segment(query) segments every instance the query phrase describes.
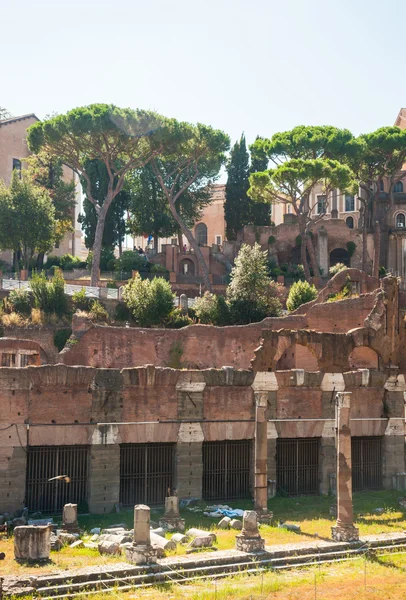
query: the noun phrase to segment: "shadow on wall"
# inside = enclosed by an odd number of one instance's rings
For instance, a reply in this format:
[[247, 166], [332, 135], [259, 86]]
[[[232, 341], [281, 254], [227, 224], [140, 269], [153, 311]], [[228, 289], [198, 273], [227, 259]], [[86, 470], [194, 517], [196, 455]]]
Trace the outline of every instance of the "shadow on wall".
[[361, 346], [355, 348], [350, 354], [348, 359], [349, 365], [351, 369], [359, 369], [363, 368], [374, 369], [378, 369], [379, 362], [377, 353], [372, 349], [366, 346]]

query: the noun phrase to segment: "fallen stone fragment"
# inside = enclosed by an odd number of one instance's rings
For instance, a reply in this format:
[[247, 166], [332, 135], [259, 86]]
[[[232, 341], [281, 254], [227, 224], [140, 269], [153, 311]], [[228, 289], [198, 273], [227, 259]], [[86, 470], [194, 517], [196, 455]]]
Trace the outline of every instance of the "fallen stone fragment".
[[79, 548], [84, 547], [84, 543], [81, 539], [77, 540], [71, 544], [70, 543], [70, 548]]
[[208, 536], [212, 537], [214, 543], [217, 539], [216, 535], [214, 532], [206, 531], [195, 528], [190, 528], [186, 533], [187, 536], [192, 538], [197, 537], [203, 537]]
[[218, 528], [223, 529], [229, 529], [231, 520], [230, 517], [225, 517], [221, 519], [218, 524]]
[[98, 540], [99, 536], [98, 534], [95, 534], [92, 536], [90, 541], [92, 542], [96, 542]]
[[200, 536], [196, 537], [189, 543], [188, 548], [194, 548], [211, 547], [213, 543], [213, 539], [212, 536], [207, 535], [205, 536]]
[[175, 550], [176, 548], [176, 542], [172, 539], [170, 540], [163, 537], [151, 531], [150, 534], [150, 538], [152, 546], [161, 548], [165, 550]]
[[172, 535], [171, 540], [176, 542], [177, 543], [183, 544], [187, 543], [188, 539], [187, 536], [181, 533], [176, 533]]
[[97, 549], [98, 547], [98, 545], [96, 543], [92, 542], [88, 542], [83, 544], [83, 547], [89, 549]]
[[128, 532], [124, 532], [120, 534], [115, 533], [113, 534], [103, 534], [99, 536], [98, 541], [98, 542], [109, 541], [115, 542], [119, 544], [132, 541], [132, 537], [130, 533]]
[[57, 537], [61, 542], [64, 545], [69, 545], [73, 543], [77, 540], [77, 535], [76, 535], [72, 533], [64, 532], [60, 532]]
[[103, 541], [98, 544], [98, 550], [100, 554], [113, 555], [117, 555], [121, 554], [120, 544], [118, 542], [110, 541]]
[[157, 527], [159, 528], [151, 529], [151, 533], [152, 532], [162, 537], [165, 537], [165, 530], [161, 527]]
[[242, 521], [238, 519], [232, 519], [230, 522], [230, 528], [237, 530], [242, 530]]

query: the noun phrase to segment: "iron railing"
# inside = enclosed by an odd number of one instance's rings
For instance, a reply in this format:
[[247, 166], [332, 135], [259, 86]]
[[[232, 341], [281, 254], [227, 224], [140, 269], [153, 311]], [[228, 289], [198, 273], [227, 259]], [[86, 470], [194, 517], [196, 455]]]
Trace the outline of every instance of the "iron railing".
[[[65, 504], [69, 502], [79, 504], [87, 501], [88, 481], [88, 446], [37, 446], [27, 447], [26, 505], [30, 511], [39, 511], [49, 513], [55, 513], [60, 512]], [[69, 479], [52, 479], [58, 476], [65, 476]]]
[[245, 498], [249, 498], [252, 494], [251, 475], [252, 471], [251, 467], [252, 459], [252, 440], [235, 440], [229, 441], [203, 442], [202, 450], [203, 458], [203, 468], [202, 495], [205, 500], [228, 500]]
[[148, 505], [156, 505], [163, 504], [166, 496], [173, 492], [173, 488], [176, 444], [170, 443], [149, 443], [145, 444], [120, 444], [120, 502], [125, 506], [132, 506], [139, 503], [144, 503]]
[[382, 460], [382, 437], [353, 437], [351, 441], [352, 451], [352, 482], [354, 491], [371, 490], [375, 490], [382, 489], [383, 485]]
[[319, 494], [319, 454], [320, 438], [277, 438], [276, 463], [277, 492], [282, 495], [292, 495], [290, 496]]

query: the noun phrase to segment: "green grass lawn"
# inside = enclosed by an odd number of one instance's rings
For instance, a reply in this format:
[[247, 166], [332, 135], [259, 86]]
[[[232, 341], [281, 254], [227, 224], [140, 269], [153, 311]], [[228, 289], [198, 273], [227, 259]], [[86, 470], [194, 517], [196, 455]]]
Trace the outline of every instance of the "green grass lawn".
[[[335, 498], [329, 497], [314, 496], [289, 498], [277, 497], [269, 501], [269, 508], [274, 514], [274, 521], [271, 526], [261, 525], [260, 530], [267, 546], [322, 538], [331, 539], [331, 526], [336, 522], [329, 513], [330, 506], [334, 503]], [[354, 512], [356, 525], [360, 530], [360, 535], [402, 531], [406, 529], [406, 512], [397, 503], [403, 493], [395, 491], [359, 492], [354, 495]], [[6, 559], [1, 565], [3, 574], [20, 573], [34, 571], [49, 571], [56, 568], [75, 568], [87, 565], [112, 563], [123, 559], [100, 556], [97, 550], [87, 549], [72, 549], [67, 547], [58, 552], [51, 552], [53, 564], [34, 568], [15, 564], [13, 557], [13, 543], [11, 539], [0, 543], [6, 554]], [[215, 531], [217, 535], [216, 547], [220, 550], [235, 548], [235, 537], [238, 532], [234, 530], [217, 530], [218, 519], [209, 518], [200, 513], [195, 513], [182, 509], [181, 514], [186, 519], [186, 528], [195, 527]], [[125, 523], [129, 528], [133, 528], [133, 510], [125, 510], [118, 513], [112, 513], [105, 515], [79, 515], [79, 524], [84, 533], [84, 538], [89, 539], [91, 529], [95, 527], [106, 527], [113, 524]], [[301, 526], [300, 533], [292, 532], [277, 526], [280, 519]], [[156, 523], [163, 514], [163, 508], [151, 508], [151, 519]], [[249, 509], [253, 506], [251, 501], [230, 502], [230, 506]], [[178, 545], [177, 550], [167, 554], [185, 554], [185, 547]], [[381, 515], [373, 511], [378, 508], [385, 509]], [[201, 503], [199, 507], [204, 508], [207, 503]]]

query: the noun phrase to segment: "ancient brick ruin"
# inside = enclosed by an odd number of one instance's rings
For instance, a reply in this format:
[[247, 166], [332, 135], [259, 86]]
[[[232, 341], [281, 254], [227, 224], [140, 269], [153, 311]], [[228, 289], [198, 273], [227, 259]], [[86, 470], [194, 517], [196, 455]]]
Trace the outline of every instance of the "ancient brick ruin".
[[[354, 490], [403, 487], [405, 436], [404, 401], [404, 308], [406, 304], [395, 277], [387, 277], [380, 282], [352, 268], [335, 276], [315, 301], [299, 308], [295, 314], [246, 326], [220, 328], [198, 325], [176, 330], [101, 327], [75, 316], [71, 341], [58, 356], [45, 338], [1, 339], [0, 353], [10, 354], [11, 349], [36, 351], [36, 364], [22, 369], [12, 364], [0, 370], [0, 513], [26, 507], [48, 513], [60, 511], [67, 502], [88, 506], [93, 513], [108, 513], [118, 504], [125, 506], [163, 504], [167, 495], [221, 501], [253, 496], [257, 510], [265, 509], [270, 489], [293, 495], [336, 492], [336, 392], [351, 392], [350, 422], [352, 457], [352, 485]], [[359, 295], [349, 300], [326, 304], [327, 295], [339, 289], [348, 276]], [[178, 368], [172, 368], [174, 348], [178, 348]], [[64, 474], [70, 480], [53, 479]]]

